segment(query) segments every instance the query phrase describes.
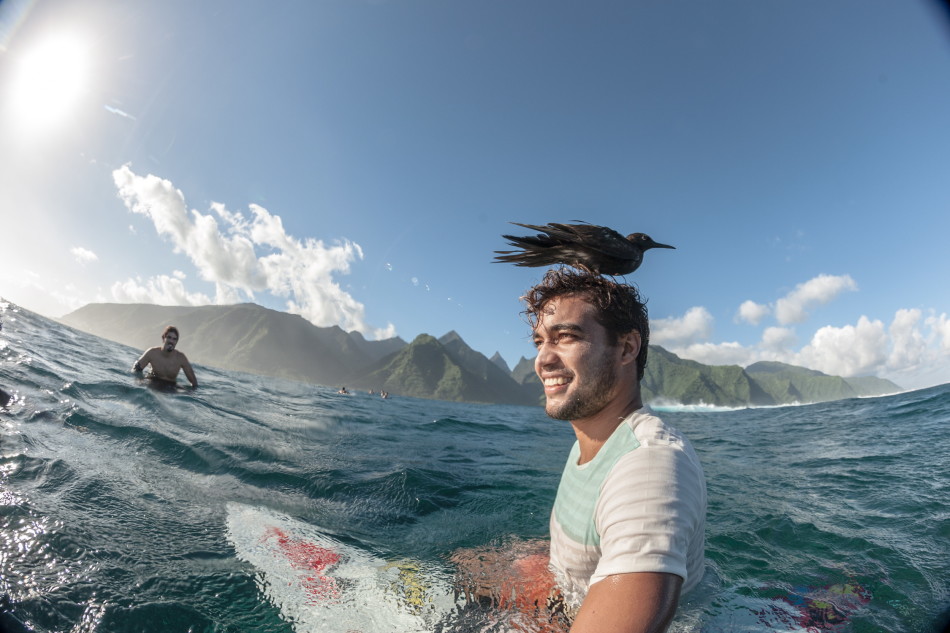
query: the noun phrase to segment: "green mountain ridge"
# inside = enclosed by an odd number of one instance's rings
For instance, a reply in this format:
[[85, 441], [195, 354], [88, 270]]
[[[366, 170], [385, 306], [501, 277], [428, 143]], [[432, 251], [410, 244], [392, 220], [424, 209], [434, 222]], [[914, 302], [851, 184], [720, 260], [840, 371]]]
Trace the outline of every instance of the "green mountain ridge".
[[[398, 337], [381, 341], [368, 341], [357, 332], [348, 333], [337, 327], [317, 327], [299, 316], [248, 303], [228, 306], [160, 306], [145, 304], [89, 304], [59, 319], [66, 325], [136, 348], [130, 355], [129, 366], [143, 349], [160, 344], [160, 334], [166, 324], [175, 324], [181, 331], [181, 348], [194, 363], [318, 384], [387, 391], [391, 394], [463, 402], [527, 405], [544, 404], [543, 389], [533, 369], [534, 360], [522, 357], [511, 371], [497, 352], [491, 359], [469, 347], [454, 330], [438, 338], [423, 333], [409, 343]], [[712, 366], [681, 358], [659, 346], [651, 345], [643, 385], [644, 402], [735, 407], [806, 403], [898, 392], [901, 388], [889, 381], [874, 377], [844, 378], [782, 363], [760, 361], [744, 369], [736, 365]]]
[[[357, 387], [385, 390], [393, 394], [442, 400], [481, 403], [530, 404], [529, 397], [521, 391], [517, 383], [482, 355], [472, 350], [459, 339], [450, 342], [457, 348], [460, 341], [465, 350], [453, 349], [428, 334], [421, 334], [406, 347], [380, 361], [376, 367], [361, 375], [352, 377], [351, 383]], [[476, 354], [482, 358], [459, 358], [469, 353]], [[487, 374], [479, 372], [486, 369], [484, 362], [491, 366]]]

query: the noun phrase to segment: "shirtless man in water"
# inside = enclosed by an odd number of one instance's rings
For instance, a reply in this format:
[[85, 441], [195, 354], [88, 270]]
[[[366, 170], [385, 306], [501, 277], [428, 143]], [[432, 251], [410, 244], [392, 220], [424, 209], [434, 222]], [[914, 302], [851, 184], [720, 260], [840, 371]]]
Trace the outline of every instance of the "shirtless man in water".
[[176, 383], [179, 370], [183, 371], [193, 388], [197, 388], [198, 384], [195, 374], [186, 356], [175, 348], [179, 339], [179, 333], [176, 327], [171, 325], [166, 327], [162, 335], [163, 346], [148, 349], [132, 367], [133, 372], [143, 372], [146, 366], [151, 365], [151, 372], [149, 377], [172, 383]]

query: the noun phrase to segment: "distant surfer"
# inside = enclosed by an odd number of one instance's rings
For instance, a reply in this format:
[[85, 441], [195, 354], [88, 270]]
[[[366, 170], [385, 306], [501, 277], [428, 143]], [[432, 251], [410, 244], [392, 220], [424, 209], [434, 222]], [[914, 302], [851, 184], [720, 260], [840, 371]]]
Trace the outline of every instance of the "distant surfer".
[[151, 365], [151, 371], [148, 378], [176, 384], [179, 371], [183, 371], [194, 389], [198, 387], [196, 376], [186, 356], [181, 352], [175, 349], [179, 340], [179, 332], [175, 326], [169, 325], [164, 330], [162, 336], [163, 346], [154, 347], [145, 351], [141, 357], [132, 367], [132, 371], [138, 373], [144, 371], [147, 366]]

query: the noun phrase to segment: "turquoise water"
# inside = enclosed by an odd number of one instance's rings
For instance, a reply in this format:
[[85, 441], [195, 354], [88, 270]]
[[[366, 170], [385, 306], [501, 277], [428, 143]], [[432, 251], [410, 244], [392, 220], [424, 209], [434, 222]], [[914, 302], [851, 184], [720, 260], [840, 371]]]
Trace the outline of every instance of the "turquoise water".
[[[505, 552], [521, 541], [544, 537], [560, 470], [573, 438], [568, 424], [548, 419], [539, 408], [455, 404], [395, 397], [390, 400], [198, 366], [200, 390], [156, 390], [127, 372], [140, 352], [75, 331], [10, 304], [0, 304], [0, 386], [15, 397], [0, 413], [0, 630], [85, 632], [294, 631], [255, 568], [237, 556], [226, 535], [227, 503], [261, 507], [298, 519], [385, 561], [411, 559], [433, 574], [452, 574], [448, 557], [460, 547], [493, 546]], [[898, 395], [806, 406], [728, 411], [665, 411], [661, 413], [690, 437], [702, 458], [708, 481], [707, 573], [699, 589], [682, 605], [672, 631], [776, 631], [932, 632], [950, 603], [950, 385]], [[505, 630], [503, 616], [484, 613], [446, 620], [438, 630]]]

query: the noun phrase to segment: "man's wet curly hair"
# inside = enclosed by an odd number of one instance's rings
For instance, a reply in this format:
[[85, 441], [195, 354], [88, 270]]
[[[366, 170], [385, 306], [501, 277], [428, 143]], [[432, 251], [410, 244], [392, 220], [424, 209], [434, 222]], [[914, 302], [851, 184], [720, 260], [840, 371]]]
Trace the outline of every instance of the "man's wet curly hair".
[[646, 302], [641, 300], [638, 290], [633, 286], [616, 282], [599, 275], [566, 267], [550, 269], [540, 283], [529, 290], [522, 298], [526, 307], [523, 312], [532, 328], [536, 328], [547, 304], [554, 299], [565, 296], [580, 296], [596, 308], [596, 320], [606, 329], [611, 344], [617, 344], [620, 335], [635, 330], [640, 333], [641, 347], [637, 359], [638, 380], [642, 380], [646, 364], [649, 338], [649, 326]]

